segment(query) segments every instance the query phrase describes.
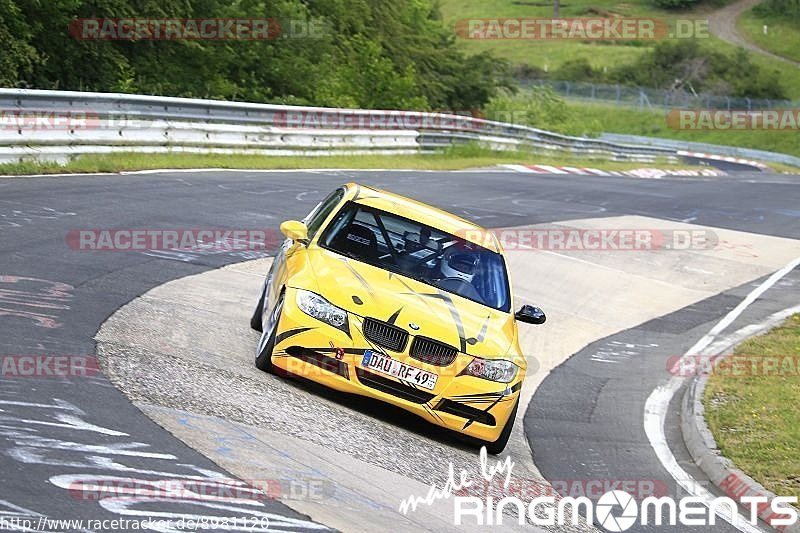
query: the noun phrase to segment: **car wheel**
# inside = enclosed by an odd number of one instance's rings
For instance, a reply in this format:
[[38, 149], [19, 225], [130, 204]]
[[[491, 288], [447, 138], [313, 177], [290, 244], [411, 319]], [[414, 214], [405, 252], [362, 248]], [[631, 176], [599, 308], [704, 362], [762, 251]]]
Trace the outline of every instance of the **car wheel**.
[[496, 455], [501, 453], [505, 449], [511, 434], [514, 424], [517, 412], [519, 402], [518, 398], [511, 413], [511, 414], [498, 439], [492, 442], [485, 442], [484, 445], [486, 446], [488, 454]]
[[284, 299], [284, 295], [281, 294], [271, 314], [268, 326], [262, 333], [257, 350], [257, 355], [255, 361], [255, 366], [259, 369], [266, 372], [271, 372], [273, 367], [271, 359], [276, 337]]
[[250, 323], [251, 328], [256, 331], [262, 332], [262, 327], [263, 307], [266, 294], [266, 285], [261, 294], [260, 298], [251, 318]]

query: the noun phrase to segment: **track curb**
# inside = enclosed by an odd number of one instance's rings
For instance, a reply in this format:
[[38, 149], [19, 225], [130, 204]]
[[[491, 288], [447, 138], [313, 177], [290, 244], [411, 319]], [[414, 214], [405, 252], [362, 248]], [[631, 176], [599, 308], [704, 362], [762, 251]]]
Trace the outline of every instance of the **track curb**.
[[[694, 462], [723, 493], [737, 502], [742, 510], [749, 514], [750, 509], [741, 503], [741, 498], [747, 496], [763, 496], [771, 500], [777, 496], [734, 465], [732, 461], [722, 455], [705, 420], [705, 407], [702, 402], [703, 395], [708, 379], [708, 375], [700, 375], [692, 378], [686, 386], [681, 403], [681, 430], [685, 444]], [[770, 529], [784, 533], [800, 533], [800, 520], [793, 525]], [[758, 515], [762, 520], [769, 517], [771, 510], [767, 507]], [[733, 354], [733, 349], [729, 348], [718, 354], [721, 359]]]
[[535, 165], [503, 164], [499, 167], [521, 173], [565, 175], [572, 175], [618, 177], [631, 177], [656, 179], [676, 177], [716, 177], [729, 175], [724, 170], [708, 168], [698, 169], [664, 169], [649, 167], [645, 167], [628, 170], [603, 170], [592, 168], [564, 166], [555, 166], [539, 164]]

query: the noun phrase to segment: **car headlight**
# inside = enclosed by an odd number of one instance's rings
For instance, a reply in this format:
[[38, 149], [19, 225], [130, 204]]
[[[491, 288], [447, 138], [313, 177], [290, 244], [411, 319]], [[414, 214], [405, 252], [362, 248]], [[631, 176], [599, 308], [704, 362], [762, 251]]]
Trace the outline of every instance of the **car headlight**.
[[347, 331], [348, 320], [346, 311], [332, 304], [318, 294], [305, 290], [298, 290], [296, 297], [296, 304], [306, 314], [339, 329]]
[[492, 360], [475, 357], [463, 372], [463, 374], [470, 375], [492, 381], [504, 383], [509, 383], [516, 377], [519, 367], [511, 361], [503, 360]]

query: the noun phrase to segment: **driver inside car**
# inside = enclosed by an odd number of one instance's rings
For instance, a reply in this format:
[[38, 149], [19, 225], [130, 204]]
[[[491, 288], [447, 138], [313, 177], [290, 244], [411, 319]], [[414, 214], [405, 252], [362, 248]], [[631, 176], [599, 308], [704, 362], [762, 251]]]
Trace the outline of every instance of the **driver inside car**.
[[475, 273], [479, 270], [478, 265], [480, 258], [479, 254], [455, 245], [450, 247], [444, 253], [439, 264], [439, 270], [442, 278], [438, 285], [446, 290], [450, 290], [462, 296], [480, 301], [481, 297], [475, 286], [476, 280]]

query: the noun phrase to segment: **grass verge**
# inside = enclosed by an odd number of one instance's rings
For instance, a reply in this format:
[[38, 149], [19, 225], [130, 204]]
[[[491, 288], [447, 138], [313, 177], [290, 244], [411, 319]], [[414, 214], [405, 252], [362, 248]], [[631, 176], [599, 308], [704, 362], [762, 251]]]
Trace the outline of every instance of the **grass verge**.
[[568, 105], [587, 123], [600, 126], [590, 133], [611, 132], [667, 138], [772, 151], [800, 157], [800, 146], [797, 130], [676, 130], [667, 126], [666, 111], [644, 110], [633, 108], [629, 109], [591, 104], [570, 103]]
[[[571, 135], [596, 136], [604, 132], [673, 139], [771, 151], [800, 157], [800, 146], [797, 130], [679, 130], [668, 127], [666, 110], [644, 109], [633, 107], [619, 107], [575, 100], [565, 101], [559, 97], [535, 95], [536, 89], [526, 89], [514, 95], [501, 95], [492, 100], [487, 108], [487, 118], [518, 123]], [[788, 168], [783, 164], [782, 169]]]
[[699, 168], [683, 164], [673, 164], [660, 160], [653, 164], [630, 162], [617, 162], [606, 159], [580, 158], [569, 155], [538, 155], [527, 152], [497, 151], [473, 145], [462, 145], [434, 154], [390, 155], [341, 155], [306, 157], [287, 157], [246, 155], [190, 154], [183, 153], [157, 154], [125, 153], [80, 156], [66, 164], [28, 162], [0, 165], [0, 175], [13, 175], [67, 173], [96, 173], [156, 169], [215, 168], [238, 169], [296, 169], [319, 168], [452, 170], [490, 167], [500, 164], [537, 164], [591, 167], [603, 170], [628, 170], [646, 167], [669, 169]]
[[[596, 42], [576, 40], [475, 39], [457, 38], [458, 45], [468, 54], [490, 51], [497, 57], [504, 59], [514, 66], [527, 65], [536, 67], [552, 73], [569, 60], [586, 59], [595, 68], [601, 70], [632, 63], [655, 46], [657, 39], [632, 42]], [[718, 8], [730, 2], [726, 0], [702, 1], [689, 10], [666, 10], [658, 8], [652, 0], [632, 0], [622, 3], [609, 0], [575, 0], [563, 4], [560, 11], [561, 17], [610, 17], [651, 18], [667, 21], [671, 29], [680, 21], [684, 24], [691, 20], [704, 21]], [[441, 0], [441, 10], [444, 21], [453, 28], [458, 21], [484, 18], [489, 19], [531, 17], [549, 18], [553, 16], [552, 2], [517, 0]], [[791, 100], [800, 100], [800, 70], [763, 54], [751, 52], [752, 63], [767, 71], [778, 70], [781, 84]], [[780, 28], [781, 33], [770, 40], [778, 44], [780, 37], [788, 35], [787, 39], [779, 43], [780, 49], [790, 49], [798, 55], [798, 33], [795, 28], [789, 35], [787, 25], [774, 22], [776, 32]], [[738, 47], [708, 34], [699, 28], [697, 37], [712, 49], [732, 55]], [[776, 51], [780, 55], [786, 54]]]
[[[746, 377], [722, 375], [733, 374], [734, 367], [731, 362], [731, 372], [718, 372], [709, 379], [704, 396], [707, 422], [722, 453], [739, 467], [769, 490], [780, 496], [800, 496], [800, 409], [800, 378], [797, 367], [800, 351], [800, 314], [789, 318], [784, 324], [765, 335], [752, 338], [738, 346], [735, 352], [742, 360], [745, 371], [755, 367], [764, 371], [748, 372]], [[773, 370], [767, 373], [767, 361], [777, 362]]]
[[[751, 41], [760, 47], [777, 55], [796, 61], [800, 61], [800, 32], [796, 24], [777, 17], [759, 17], [751, 9], [742, 14], [737, 21], [737, 28]], [[767, 34], [762, 30], [766, 24]]]

